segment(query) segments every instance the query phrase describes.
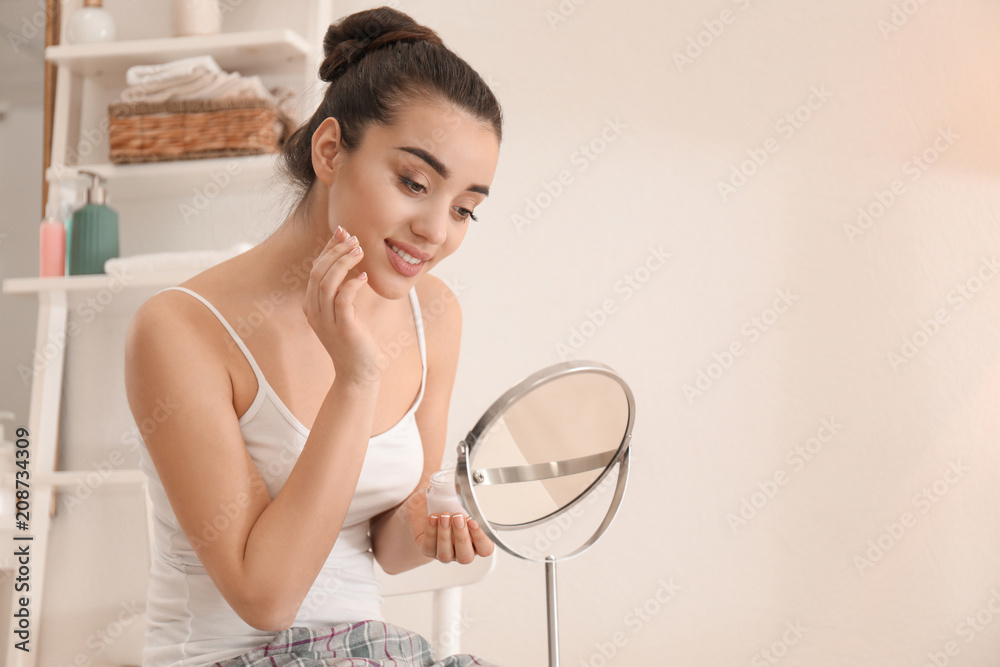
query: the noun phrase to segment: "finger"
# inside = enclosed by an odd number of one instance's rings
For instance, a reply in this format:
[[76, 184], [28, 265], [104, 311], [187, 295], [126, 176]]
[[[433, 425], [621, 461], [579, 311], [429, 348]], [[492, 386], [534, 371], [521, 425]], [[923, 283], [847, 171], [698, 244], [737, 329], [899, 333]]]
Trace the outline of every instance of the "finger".
[[322, 273], [325, 273], [333, 262], [347, 250], [357, 244], [357, 239], [345, 230], [331, 236], [323, 247], [313, 261], [313, 267], [319, 266]]
[[491, 555], [495, 549], [495, 545], [485, 532], [474, 519], [469, 518], [467, 521], [471, 540], [477, 554], [484, 557]]
[[[335, 306], [335, 300], [344, 285], [347, 274], [360, 260], [363, 254], [355, 239], [333, 247], [337, 256], [329, 260], [330, 264], [320, 279], [318, 290], [319, 298], [318, 305], [323, 316], [337, 322], [337, 310]], [[342, 246], [353, 243], [346, 247]], [[326, 260], [323, 265], [327, 264]]]
[[358, 293], [367, 282], [367, 272], [362, 272], [353, 278], [342, 283], [334, 298], [334, 319], [337, 324], [344, 324], [354, 322], [355, 318], [354, 302]]
[[420, 548], [422, 554], [433, 558], [436, 554], [438, 534], [438, 516], [433, 514], [428, 517], [428, 527], [422, 537]]
[[346, 231], [338, 235], [331, 236], [327, 244], [314, 260], [310, 271], [304, 308], [308, 314], [310, 307], [315, 311], [322, 303], [320, 295], [320, 288], [322, 281], [327, 275], [331, 267], [336, 261], [350, 250], [353, 244], [349, 243], [351, 238], [344, 238]]
[[321, 258], [325, 257], [328, 252], [338, 241], [336, 241], [337, 234], [333, 234], [319, 253], [314, 259], [310, 268], [303, 309], [308, 315], [310, 305], [317, 301], [317, 297], [318, 277], [322, 275], [317, 268], [317, 263]]
[[437, 559], [443, 562], [451, 562], [454, 558], [454, 551], [452, 541], [452, 532], [450, 518], [449, 514], [441, 514], [440, 516], [437, 539]]
[[456, 560], [462, 564], [469, 564], [474, 560], [476, 555], [468, 528], [466, 524], [466, 518], [463, 514], [458, 514], [453, 517], [454, 526], [452, 530], [455, 556]]
[[324, 249], [323, 253], [314, 261], [313, 267], [321, 278], [326, 276], [344, 257], [359, 254], [357, 250], [359, 246], [359, 242], [356, 236], [351, 236], [341, 242], [336, 243]]

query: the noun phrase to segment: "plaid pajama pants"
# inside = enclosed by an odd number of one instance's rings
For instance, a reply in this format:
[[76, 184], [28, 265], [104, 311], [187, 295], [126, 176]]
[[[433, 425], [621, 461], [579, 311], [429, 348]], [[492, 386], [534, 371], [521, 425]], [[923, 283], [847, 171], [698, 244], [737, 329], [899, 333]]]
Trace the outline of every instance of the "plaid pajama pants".
[[291, 627], [276, 634], [268, 643], [238, 657], [222, 662], [213, 663], [215, 667], [469, 667], [474, 666], [499, 667], [493, 664], [467, 654], [449, 656], [435, 662], [428, 641], [420, 635], [382, 621], [371, 620], [323, 627]]

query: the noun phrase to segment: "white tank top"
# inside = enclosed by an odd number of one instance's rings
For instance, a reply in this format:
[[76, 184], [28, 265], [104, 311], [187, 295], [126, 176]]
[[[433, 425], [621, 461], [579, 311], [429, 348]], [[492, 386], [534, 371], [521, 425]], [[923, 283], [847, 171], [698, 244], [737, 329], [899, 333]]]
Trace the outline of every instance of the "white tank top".
[[[147, 594], [147, 625], [142, 667], [202, 667], [241, 655], [269, 641], [276, 632], [260, 631], [245, 623], [228, 604], [207, 573], [179, 525], [145, 445], [140, 438], [139, 463], [147, 477], [154, 518], [154, 536]], [[296, 615], [293, 626], [325, 626], [368, 619], [382, 620], [379, 582], [375, 579], [368, 520], [403, 501], [418, 484], [423, 468], [423, 447], [414, 416], [423, 396], [426, 379], [426, 353], [423, 327], [415, 288], [408, 294], [413, 311], [422, 366], [421, 387], [412, 406], [396, 425], [370, 439], [358, 484], [342, 529], [324, 565]], [[258, 380], [258, 393], [239, 423], [249, 453], [273, 500], [292, 470], [309, 433], [277, 396], [236, 331], [206, 299], [185, 287], [170, 287], [188, 293], [203, 302], [223, 324], [246, 357]], [[206, 525], [197, 537], [210, 540], [214, 527]], [[221, 508], [216, 520], [225, 522], [225, 508]]]

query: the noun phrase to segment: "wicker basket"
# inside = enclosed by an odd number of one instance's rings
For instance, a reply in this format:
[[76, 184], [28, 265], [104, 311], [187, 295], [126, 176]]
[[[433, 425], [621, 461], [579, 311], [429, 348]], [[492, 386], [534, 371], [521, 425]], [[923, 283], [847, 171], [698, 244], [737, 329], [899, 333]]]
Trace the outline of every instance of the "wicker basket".
[[223, 100], [190, 100], [153, 103], [113, 103], [109, 105], [109, 158], [112, 163], [134, 163], [264, 154], [277, 152], [281, 144], [291, 131], [291, 120], [268, 100], [246, 98]]

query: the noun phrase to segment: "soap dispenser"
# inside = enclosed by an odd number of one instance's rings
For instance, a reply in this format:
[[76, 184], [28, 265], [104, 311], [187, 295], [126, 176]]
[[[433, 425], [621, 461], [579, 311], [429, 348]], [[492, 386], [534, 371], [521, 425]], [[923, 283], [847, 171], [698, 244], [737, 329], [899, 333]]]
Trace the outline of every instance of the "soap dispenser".
[[92, 182], [86, 193], [86, 204], [73, 213], [71, 227], [69, 270], [70, 275], [95, 274], [104, 273], [104, 263], [109, 259], [119, 257], [118, 213], [106, 205], [106, 192], [101, 182], [101, 175], [80, 169], [79, 173], [92, 177]]
[[44, 277], [64, 276], [65, 272], [67, 240], [66, 227], [64, 222], [59, 216], [59, 206], [58, 201], [55, 197], [51, 197], [46, 206], [46, 215], [40, 226], [39, 261], [39, 276]]

